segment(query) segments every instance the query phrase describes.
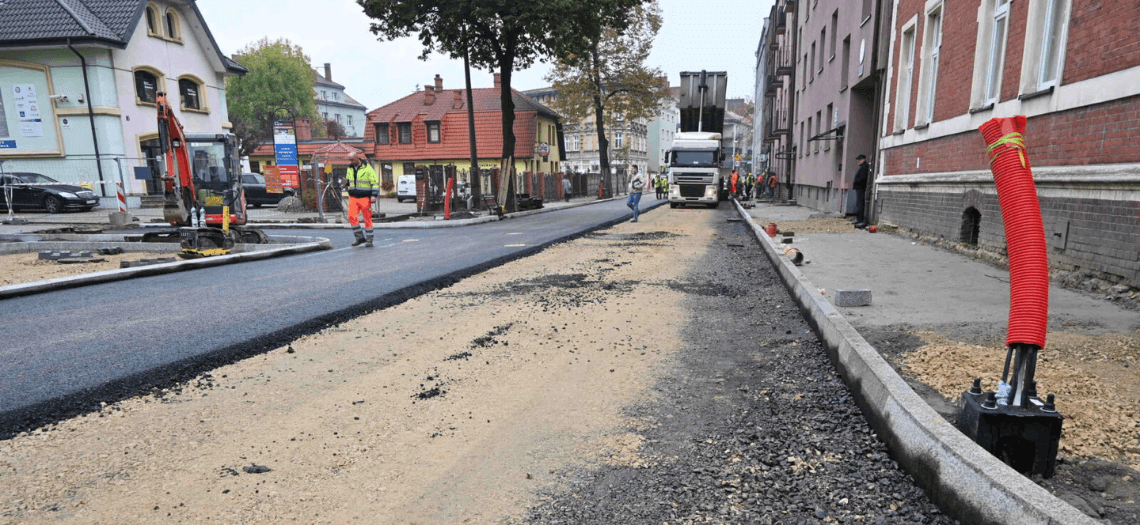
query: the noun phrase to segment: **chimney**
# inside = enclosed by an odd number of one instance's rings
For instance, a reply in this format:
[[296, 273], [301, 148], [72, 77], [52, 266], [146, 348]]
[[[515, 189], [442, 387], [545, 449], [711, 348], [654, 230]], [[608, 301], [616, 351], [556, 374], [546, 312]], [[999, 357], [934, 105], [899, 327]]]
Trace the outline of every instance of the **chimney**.
[[440, 94], [443, 90], [443, 83], [442, 79], [439, 74], [436, 74], [434, 80], [435, 91]]
[[462, 108], [463, 104], [463, 98], [464, 90], [453, 90], [454, 98], [453, 109], [457, 109]]
[[435, 101], [436, 97], [436, 92], [433, 86], [425, 86], [424, 89], [425, 96], [424, 99], [424, 105], [433, 105]]
[[297, 118], [295, 121], [295, 131], [297, 140], [312, 140], [312, 128], [310, 119], [304, 118]]
[[501, 89], [501, 74], [499, 73], [494, 73], [494, 88], [499, 89]]
[[329, 63], [324, 63], [324, 69], [325, 73], [324, 76], [327, 80], [331, 82], [332, 81], [331, 72], [331, 64]]

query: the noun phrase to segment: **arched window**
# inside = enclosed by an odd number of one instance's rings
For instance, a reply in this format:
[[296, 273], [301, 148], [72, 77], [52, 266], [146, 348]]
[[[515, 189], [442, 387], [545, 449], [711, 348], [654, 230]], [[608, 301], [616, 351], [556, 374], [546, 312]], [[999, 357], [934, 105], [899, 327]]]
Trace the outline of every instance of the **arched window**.
[[152, 4], [147, 6], [145, 11], [148, 35], [153, 36], [162, 36], [161, 30], [159, 26], [159, 17], [157, 8]]
[[181, 41], [182, 39], [180, 28], [180, 21], [177, 13], [172, 7], [166, 10], [165, 19], [166, 37], [172, 40]]
[[161, 91], [160, 82], [160, 75], [152, 71], [143, 69], [137, 69], [134, 73], [137, 103], [155, 104], [157, 101], [157, 92]]
[[184, 77], [179, 79], [179, 90], [181, 105], [182, 109], [186, 110], [201, 111], [205, 111], [204, 100], [204, 85], [199, 81], [190, 77]]

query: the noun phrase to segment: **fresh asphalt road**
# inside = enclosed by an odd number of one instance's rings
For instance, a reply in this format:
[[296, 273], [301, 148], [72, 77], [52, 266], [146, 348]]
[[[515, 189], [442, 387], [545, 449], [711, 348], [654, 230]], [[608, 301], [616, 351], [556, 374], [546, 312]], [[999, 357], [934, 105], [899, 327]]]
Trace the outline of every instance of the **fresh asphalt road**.
[[[89, 406], [99, 398], [114, 397], [121, 388], [131, 389], [159, 377], [177, 377], [181, 364], [230, 359], [279, 344], [291, 337], [320, 327], [314, 323], [342, 320], [370, 308], [401, 300], [401, 291], [514, 256], [526, 254], [538, 247], [630, 216], [623, 199], [467, 227], [431, 229], [376, 229], [375, 248], [351, 247], [352, 235], [349, 230], [268, 231], [272, 234], [327, 236], [336, 249], [64, 290], [0, 301], [0, 436], [12, 430], [13, 423], [22, 426], [43, 418], [43, 412], [74, 412], [76, 405]], [[660, 203], [651, 197], [642, 199], [642, 209]]]

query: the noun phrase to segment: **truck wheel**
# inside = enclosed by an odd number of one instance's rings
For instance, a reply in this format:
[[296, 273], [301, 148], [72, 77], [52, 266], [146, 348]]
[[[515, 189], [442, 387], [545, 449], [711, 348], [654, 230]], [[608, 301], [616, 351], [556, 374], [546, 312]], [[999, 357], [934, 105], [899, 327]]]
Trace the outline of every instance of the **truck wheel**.
[[677, 203], [669, 203], [670, 207], [674, 209], [678, 207], [680, 205]]
[[718, 208], [720, 203], [719, 204], [719, 201], [707, 205], [710, 207], [708, 208], [714, 209]]

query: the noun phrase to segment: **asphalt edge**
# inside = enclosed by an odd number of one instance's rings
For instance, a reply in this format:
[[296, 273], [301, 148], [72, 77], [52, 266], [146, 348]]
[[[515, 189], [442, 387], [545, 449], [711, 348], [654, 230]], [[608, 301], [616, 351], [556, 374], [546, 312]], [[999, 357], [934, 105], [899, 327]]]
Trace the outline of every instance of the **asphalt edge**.
[[0, 287], [0, 300], [53, 291], [149, 276], [265, 259], [285, 255], [303, 253], [311, 251], [333, 249], [329, 239], [319, 238], [316, 242], [289, 245], [278, 248], [159, 264], [134, 268], [122, 268], [69, 277], [65, 277], [17, 284]]
[[830, 358], [851, 390], [859, 406], [876, 432], [888, 445], [896, 460], [943, 510], [963, 523], [1037, 525], [1078, 524], [1094, 525], [1098, 523], [1007, 466], [953, 427], [916, 394], [871, 345], [862, 337], [789, 259], [781, 255], [779, 247], [735, 199], [736, 210], [748, 224], [804, 316], [824, 344]]
[[[110, 403], [147, 392], [162, 385], [177, 384], [219, 367], [267, 352], [285, 345], [305, 335], [310, 335], [367, 314], [397, 305], [430, 292], [448, 287], [461, 280], [513, 261], [536, 254], [553, 245], [570, 241], [629, 220], [633, 213], [626, 213], [619, 217], [537, 245], [529, 246], [505, 255], [395, 290], [375, 298], [316, 317], [287, 329], [151, 369], [138, 372], [105, 384], [15, 409], [0, 412], [0, 442], [23, 432], [83, 414], [99, 411], [99, 401]], [[661, 201], [646, 206], [639, 212], [644, 213], [664, 205], [667, 201]]]
[[[505, 214], [501, 220], [496, 215], [490, 215], [468, 219], [381, 223], [374, 223], [373, 229], [427, 229], [461, 227], [509, 219], [520, 218], [538, 214], [563, 210], [618, 200], [626, 197], [621, 196], [580, 202], [562, 206], [523, 211]], [[350, 229], [351, 225], [340, 223], [250, 223], [246, 226], [267, 229]]]

